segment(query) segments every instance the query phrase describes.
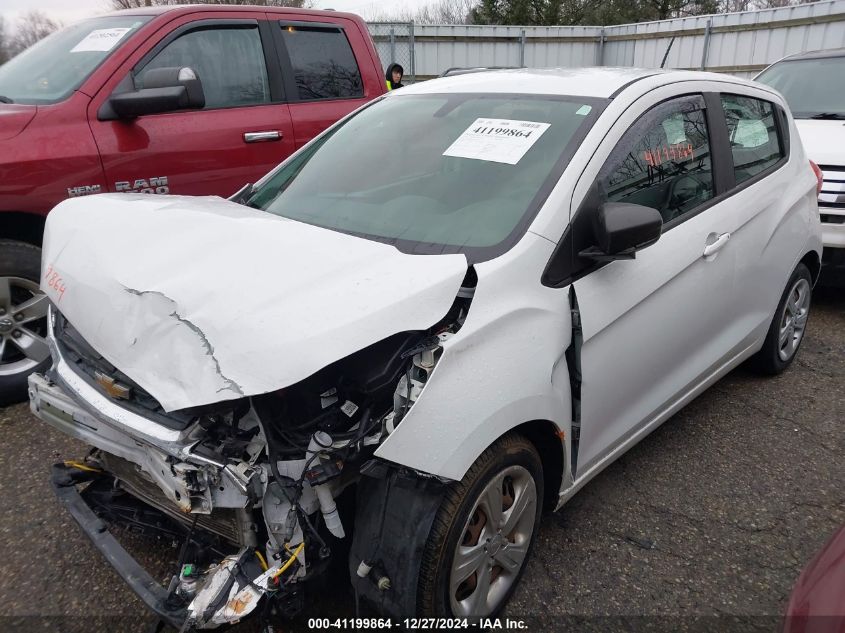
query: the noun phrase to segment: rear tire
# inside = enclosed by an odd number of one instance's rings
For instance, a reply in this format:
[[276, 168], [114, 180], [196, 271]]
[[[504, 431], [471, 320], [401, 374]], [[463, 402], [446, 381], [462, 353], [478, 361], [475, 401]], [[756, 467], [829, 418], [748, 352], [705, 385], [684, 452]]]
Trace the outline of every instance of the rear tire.
[[41, 249], [30, 244], [16, 241], [0, 240], [0, 406], [22, 401], [27, 398], [27, 378], [33, 371], [43, 371], [51, 364], [45, 336], [47, 328], [46, 311], [48, 300], [39, 290], [41, 255]]
[[777, 375], [787, 369], [794, 359], [803, 340], [809, 318], [812, 289], [812, 277], [810, 271], [803, 263], [799, 263], [789, 280], [779, 302], [762, 348], [750, 361], [751, 367], [761, 373], [768, 375]]
[[524, 571], [539, 525], [543, 495], [542, 463], [534, 446], [524, 437], [514, 434], [503, 437], [486, 450], [475, 462], [465, 476], [448, 491], [435, 518], [423, 553], [418, 588], [419, 615], [431, 617], [491, 617], [496, 615], [509, 599]]

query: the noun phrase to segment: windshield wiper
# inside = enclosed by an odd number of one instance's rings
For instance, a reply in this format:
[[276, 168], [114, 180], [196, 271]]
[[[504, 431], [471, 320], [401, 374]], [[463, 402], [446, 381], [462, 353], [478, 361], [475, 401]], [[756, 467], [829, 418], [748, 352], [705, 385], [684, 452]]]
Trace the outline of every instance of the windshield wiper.
[[810, 116], [809, 119], [828, 120], [834, 120], [845, 119], [845, 113], [822, 112]]
[[12, 104], [13, 100], [5, 96], [1, 95], [0, 96], [0, 103]]

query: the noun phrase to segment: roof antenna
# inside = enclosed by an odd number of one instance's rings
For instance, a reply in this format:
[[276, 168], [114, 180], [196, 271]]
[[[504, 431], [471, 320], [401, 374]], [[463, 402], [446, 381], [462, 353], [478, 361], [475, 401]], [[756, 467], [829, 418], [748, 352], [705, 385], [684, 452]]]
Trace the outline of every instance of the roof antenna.
[[663, 57], [660, 67], [662, 69], [664, 68], [668, 55], [675, 40], [675, 36], [672, 36], [672, 37], [668, 45]]

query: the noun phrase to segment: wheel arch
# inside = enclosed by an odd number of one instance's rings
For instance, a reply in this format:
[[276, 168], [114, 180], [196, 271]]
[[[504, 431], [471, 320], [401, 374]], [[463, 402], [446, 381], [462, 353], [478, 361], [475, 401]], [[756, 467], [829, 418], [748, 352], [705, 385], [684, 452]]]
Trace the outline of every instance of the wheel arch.
[[807, 266], [811, 274], [813, 285], [815, 285], [819, 278], [821, 270], [821, 262], [818, 254], [815, 250], [811, 250], [803, 256], [799, 262]]
[[566, 464], [566, 440], [564, 432], [560, 430], [556, 424], [548, 420], [539, 419], [523, 423], [511, 429], [508, 433], [516, 433], [521, 435], [531, 442], [539, 454], [543, 470], [543, 505], [545, 510], [554, 510], [558, 503]]
[[0, 239], [13, 240], [23, 242], [34, 246], [41, 247], [46, 219], [46, 217], [35, 213], [15, 212], [3, 212], [0, 216]]

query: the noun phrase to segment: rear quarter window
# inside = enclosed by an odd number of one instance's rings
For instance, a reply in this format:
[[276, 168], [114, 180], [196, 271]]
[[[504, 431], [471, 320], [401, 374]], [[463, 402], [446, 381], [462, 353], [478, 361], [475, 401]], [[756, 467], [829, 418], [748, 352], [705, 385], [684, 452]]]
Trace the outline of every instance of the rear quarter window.
[[316, 27], [281, 24], [282, 38], [292, 67], [298, 98], [303, 101], [329, 99], [358, 98], [363, 97], [363, 85], [360, 72], [351, 47], [345, 33], [341, 28], [325, 27]]
[[786, 154], [785, 145], [780, 135], [781, 127], [778, 123], [779, 114], [775, 104], [764, 100], [743, 96], [723, 94], [721, 98], [727, 125], [736, 184], [741, 184], [777, 164]]

